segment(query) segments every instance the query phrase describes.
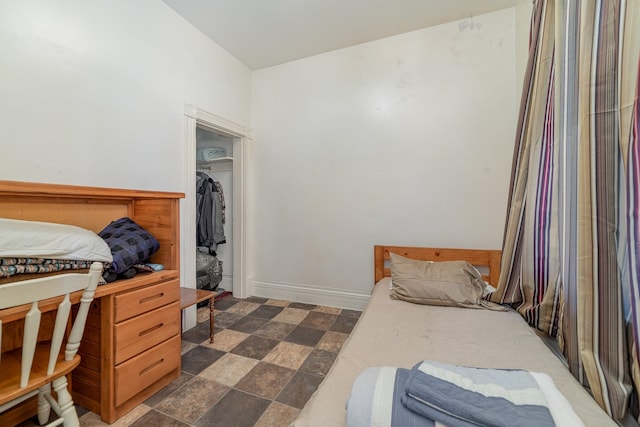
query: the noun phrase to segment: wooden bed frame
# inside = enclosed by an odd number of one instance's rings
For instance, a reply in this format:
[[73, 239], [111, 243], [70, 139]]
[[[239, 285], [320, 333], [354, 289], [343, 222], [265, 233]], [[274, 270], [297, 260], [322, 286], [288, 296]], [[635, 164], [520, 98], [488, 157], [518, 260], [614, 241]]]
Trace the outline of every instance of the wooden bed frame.
[[500, 269], [501, 255], [501, 250], [458, 249], [448, 248], [431, 248], [375, 245], [374, 248], [374, 253], [375, 283], [379, 282], [382, 278], [391, 276], [391, 272], [389, 267], [385, 267], [385, 261], [389, 261], [391, 252], [404, 257], [420, 260], [431, 261], [447, 261], [464, 260], [479, 268], [485, 280], [494, 287], [497, 287]]
[[[292, 425], [296, 427], [323, 427], [327, 425], [344, 425], [346, 418], [345, 404], [354, 393], [354, 380], [369, 367], [400, 367], [409, 368], [422, 360], [434, 360], [446, 363], [489, 368], [522, 369], [544, 373], [550, 376], [587, 426], [611, 426], [615, 424], [571, 374], [557, 354], [546, 346], [538, 335], [516, 311], [475, 310], [466, 308], [423, 305], [389, 298], [389, 289], [384, 285], [375, 287], [370, 301], [318, 389], [298, 415], [297, 419]], [[379, 245], [374, 248], [375, 281], [390, 276], [390, 269], [384, 267], [390, 253], [418, 260], [439, 261], [465, 260], [487, 272], [486, 280], [495, 286], [498, 282], [501, 254], [499, 250], [485, 250], [391, 246]]]

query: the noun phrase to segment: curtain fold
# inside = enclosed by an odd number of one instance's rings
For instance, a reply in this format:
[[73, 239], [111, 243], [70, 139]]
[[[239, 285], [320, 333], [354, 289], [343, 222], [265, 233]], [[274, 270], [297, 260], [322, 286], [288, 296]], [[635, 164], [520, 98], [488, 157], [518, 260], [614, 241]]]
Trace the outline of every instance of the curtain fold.
[[530, 53], [524, 85], [513, 160], [499, 286], [491, 301], [512, 304], [530, 325], [557, 338], [573, 374], [589, 389], [600, 406], [615, 419], [623, 419], [633, 390], [630, 372], [638, 372], [638, 343], [640, 325], [640, 223], [638, 216], [640, 181], [640, 149], [638, 145], [638, 109], [640, 0], [616, 0], [570, 1], [537, 0], [533, 10]]
[[550, 232], [557, 227], [557, 222], [552, 217], [554, 192], [552, 187], [556, 179], [553, 167], [557, 153], [553, 146], [553, 110], [555, 17], [553, 0], [535, 2], [533, 15], [530, 53], [520, 109], [520, 114], [513, 160], [507, 219], [503, 243], [501, 271], [498, 289], [490, 298], [493, 302], [517, 304], [517, 309], [531, 325], [552, 335], [554, 314], [548, 313], [556, 304], [552, 301], [545, 301], [546, 289], [557, 284], [557, 269], [553, 262], [557, 258], [557, 235]]
[[625, 280], [623, 283], [630, 299], [625, 307], [625, 318], [627, 322], [629, 340], [631, 344], [629, 357], [633, 382], [636, 390], [640, 390], [640, 355], [639, 351], [640, 333], [640, 199], [640, 53], [640, 32], [637, 27], [640, 23], [640, 1], [625, 2], [626, 11], [625, 18], [622, 22], [623, 46], [621, 58], [620, 123], [621, 132], [620, 146], [626, 189], [626, 233], [624, 265]]

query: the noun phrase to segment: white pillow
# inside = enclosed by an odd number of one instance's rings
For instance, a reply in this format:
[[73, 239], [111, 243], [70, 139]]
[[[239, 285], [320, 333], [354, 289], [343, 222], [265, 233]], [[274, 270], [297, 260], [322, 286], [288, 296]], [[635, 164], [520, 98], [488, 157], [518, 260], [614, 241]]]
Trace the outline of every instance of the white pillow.
[[39, 258], [112, 262], [112, 256], [111, 251], [107, 243], [95, 233], [89, 230], [76, 226], [34, 221], [28, 221], [0, 218], [0, 257], [5, 258], [19, 257], [24, 258]]

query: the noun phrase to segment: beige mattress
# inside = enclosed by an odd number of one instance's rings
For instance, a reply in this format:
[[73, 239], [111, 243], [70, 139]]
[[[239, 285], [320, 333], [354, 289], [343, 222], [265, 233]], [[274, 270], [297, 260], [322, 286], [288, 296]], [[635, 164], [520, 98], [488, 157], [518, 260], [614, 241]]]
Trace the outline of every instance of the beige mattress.
[[436, 360], [448, 363], [479, 367], [520, 368], [549, 374], [587, 426], [617, 426], [597, 404], [560, 361], [515, 311], [506, 312], [420, 305], [389, 298], [389, 278], [384, 278], [375, 288], [367, 307], [327, 376], [295, 421], [293, 426], [340, 426], [345, 424], [345, 407], [354, 379], [365, 368], [377, 366], [388, 366], [410, 368], [421, 360]]

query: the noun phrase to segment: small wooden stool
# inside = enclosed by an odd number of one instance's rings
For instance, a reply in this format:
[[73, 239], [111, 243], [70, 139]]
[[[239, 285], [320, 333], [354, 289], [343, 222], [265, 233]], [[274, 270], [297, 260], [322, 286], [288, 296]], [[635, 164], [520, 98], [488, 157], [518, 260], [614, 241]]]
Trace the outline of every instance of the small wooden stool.
[[208, 290], [187, 288], [185, 287], [180, 287], [180, 308], [182, 310], [200, 302], [208, 300], [210, 315], [209, 325], [210, 327], [210, 342], [213, 343], [214, 339], [214, 301], [216, 293]]

